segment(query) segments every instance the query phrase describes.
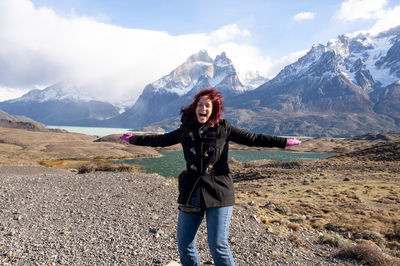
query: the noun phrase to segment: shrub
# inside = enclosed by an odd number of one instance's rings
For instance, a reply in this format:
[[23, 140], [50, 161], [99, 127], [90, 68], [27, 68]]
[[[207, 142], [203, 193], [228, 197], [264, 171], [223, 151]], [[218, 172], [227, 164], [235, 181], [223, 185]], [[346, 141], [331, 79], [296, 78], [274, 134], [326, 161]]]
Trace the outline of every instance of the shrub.
[[400, 239], [400, 224], [396, 224], [394, 227], [394, 237], [398, 239], [399, 241]]
[[292, 242], [297, 248], [303, 245], [303, 242], [301, 238], [298, 234], [299, 233], [293, 233], [295, 234], [291, 234], [288, 238], [288, 240]]
[[279, 204], [281, 205], [277, 205], [275, 209], [275, 211], [276, 211], [281, 214], [285, 214], [286, 215], [291, 213], [291, 208], [288, 206], [284, 204]]
[[276, 223], [280, 225], [283, 223], [282, 219], [278, 217], [274, 218], [272, 218], [268, 220], [269, 224], [273, 224]]
[[302, 223], [306, 220], [306, 216], [304, 215], [295, 215], [289, 218], [290, 223], [291, 222], [298, 223]]
[[318, 238], [317, 242], [323, 244], [327, 244], [334, 247], [342, 247], [346, 246], [350, 244], [349, 241], [348, 241], [342, 237], [336, 234], [323, 234]]
[[108, 162], [104, 162], [106, 163], [89, 164], [85, 164], [78, 167], [78, 172], [79, 174], [88, 173], [95, 171], [101, 171], [120, 172], [140, 172], [140, 171], [139, 167], [135, 165], [125, 164], [116, 164]]
[[365, 230], [360, 233], [356, 235], [356, 238], [361, 238], [367, 240], [371, 240], [378, 243], [383, 242], [385, 242], [385, 240], [381, 234], [377, 232], [373, 231]]
[[396, 242], [389, 242], [386, 247], [389, 249], [389, 254], [391, 254], [392, 256], [399, 257], [400, 259], [400, 244]]
[[326, 230], [327, 230], [335, 232], [339, 232], [343, 231], [342, 228], [342, 227], [343, 226], [332, 223], [326, 223], [328, 224], [324, 224], [326, 225], [324, 226]]
[[80, 174], [89, 173], [94, 171], [94, 166], [90, 164], [84, 164], [86, 165], [82, 165], [78, 167], [78, 174]]
[[290, 223], [286, 226], [289, 228], [295, 231], [299, 231], [300, 229], [300, 225], [295, 223]]
[[345, 246], [338, 250], [335, 255], [337, 257], [354, 259], [359, 260], [364, 260], [368, 264], [374, 266], [391, 266], [400, 265], [400, 260], [396, 258], [390, 256], [382, 252], [379, 247], [370, 245], [366, 243], [361, 243], [349, 246]]
[[260, 216], [260, 218], [261, 222], [268, 226], [270, 224], [270, 220], [266, 217], [264, 216]]

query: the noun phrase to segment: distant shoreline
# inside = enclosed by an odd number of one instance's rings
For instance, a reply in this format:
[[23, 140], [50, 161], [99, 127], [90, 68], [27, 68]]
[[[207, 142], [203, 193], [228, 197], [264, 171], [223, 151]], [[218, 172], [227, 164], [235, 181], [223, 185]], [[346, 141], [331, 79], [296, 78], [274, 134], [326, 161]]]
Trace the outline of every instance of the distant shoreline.
[[[138, 131], [131, 129], [124, 128], [102, 127], [80, 126], [70, 126], [50, 125], [46, 125], [46, 128], [53, 129], [63, 129], [73, 133], [79, 133], [88, 135], [92, 135], [101, 137], [112, 134], [123, 134], [128, 132], [131, 133], [143, 134], [147, 133], [151, 133], [158, 134], [155, 132], [150, 132]], [[278, 137], [291, 138], [312, 139], [315, 137], [305, 136], [280, 136]], [[344, 138], [339, 138], [333, 137], [336, 139], [346, 139]]]
[[46, 125], [46, 128], [53, 129], [63, 129], [69, 131], [67, 132], [84, 134], [94, 136], [102, 137], [113, 134], [121, 134], [121, 135], [125, 133], [146, 133], [144, 132], [136, 131], [132, 131], [132, 129], [122, 128], [113, 128], [101, 127], [79, 126], [64, 126], [50, 125]]

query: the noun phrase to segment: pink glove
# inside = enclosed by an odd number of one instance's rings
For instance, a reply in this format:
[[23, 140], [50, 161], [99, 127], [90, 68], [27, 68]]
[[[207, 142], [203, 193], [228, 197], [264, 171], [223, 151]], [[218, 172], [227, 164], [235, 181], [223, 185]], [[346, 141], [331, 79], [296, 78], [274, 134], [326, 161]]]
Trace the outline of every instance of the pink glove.
[[287, 139], [286, 147], [294, 146], [296, 145], [300, 145], [301, 143], [302, 142], [296, 139], [297, 138], [293, 138], [291, 139]]
[[120, 139], [127, 142], [128, 143], [129, 143], [129, 139], [131, 138], [133, 134], [128, 133], [126, 134], [125, 134], [119, 137], [119, 139]]

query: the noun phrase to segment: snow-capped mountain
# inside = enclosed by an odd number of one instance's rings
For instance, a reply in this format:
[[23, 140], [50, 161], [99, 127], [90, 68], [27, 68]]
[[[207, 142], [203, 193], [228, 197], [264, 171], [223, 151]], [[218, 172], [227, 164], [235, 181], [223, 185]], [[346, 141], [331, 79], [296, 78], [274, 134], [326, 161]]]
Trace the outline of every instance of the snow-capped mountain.
[[175, 94], [179, 96], [183, 96], [187, 94], [192, 90], [198, 88], [200, 84], [204, 87], [206, 83], [209, 87], [218, 88], [228, 94], [237, 94], [247, 90], [238, 80], [236, 71], [230, 59], [227, 58], [225, 52], [217, 56], [214, 61], [208, 54], [207, 51], [203, 50], [189, 57], [186, 62], [175, 69], [169, 74], [150, 84], [152, 88], [153, 93], [168, 93]]
[[49, 125], [87, 125], [92, 120], [104, 120], [115, 116], [119, 114], [117, 108], [111, 104], [97, 100], [84, 93], [82, 89], [69, 83], [64, 82], [47, 87], [43, 90], [34, 89], [30, 91], [19, 98], [6, 101], [0, 103], [0, 108], [13, 115], [23, 115], [31, 118], [39, 122]]
[[326, 45], [318, 44], [313, 45], [306, 55], [282, 69], [278, 75], [270, 80], [264, 80], [256, 74], [240, 75], [244, 78], [241, 83], [231, 61], [223, 53], [212, 60], [204, 50], [192, 56], [183, 64], [166, 76], [146, 87], [139, 99], [132, 108], [118, 117], [118, 123], [136, 128], [153, 123], [166, 129], [178, 119], [179, 108], [189, 104], [195, 92], [202, 88], [213, 87], [222, 91], [227, 109], [225, 115], [235, 124], [247, 129], [278, 135], [339, 136], [346, 136], [377, 131], [383, 132], [400, 130], [400, 81], [400, 27], [375, 35], [361, 33], [342, 35], [330, 41]]
[[207, 79], [212, 79], [213, 73], [213, 61], [206, 51], [200, 51], [200, 52], [189, 57], [186, 62], [181, 65], [175, 69], [169, 74], [163, 77], [147, 86], [150, 87], [153, 93], [168, 93], [175, 94], [178, 96], [182, 96], [188, 93], [197, 83], [200, 77], [204, 76]]
[[263, 77], [265, 76], [260, 75], [259, 71], [254, 71], [256, 72], [251, 71], [247, 71], [242, 74], [239, 75], [239, 77], [243, 86], [247, 88], [247, 90], [251, 90], [255, 89], [261, 85], [269, 81], [269, 78]]
[[88, 94], [83, 90], [77, 86], [71, 83], [67, 82], [61, 82], [54, 85], [48, 87], [42, 90], [36, 89], [30, 91], [19, 98], [10, 100], [9, 103], [18, 102], [35, 102], [60, 101], [67, 101], [88, 102], [93, 100], [97, 100], [96, 98]]
[[182, 64], [165, 76], [154, 82], [146, 86], [133, 107], [110, 121], [110, 125], [122, 125], [130, 127], [139, 127], [173, 116], [178, 116], [180, 108], [190, 103], [195, 93], [200, 89], [212, 87], [222, 92], [225, 98], [232, 97], [241, 94], [246, 91], [246, 87], [243, 86], [231, 61], [224, 52], [219, 55], [213, 60], [206, 51], [203, 50], [198, 53], [192, 55]]
[[[273, 81], [280, 82], [297, 77], [303, 78], [305, 76], [309, 77], [324, 78], [321, 74], [328, 75], [334, 75], [341, 74], [348, 78], [352, 83], [365, 89], [371, 91], [371, 87], [376, 84], [384, 87], [400, 79], [400, 26], [389, 31], [374, 35], [367, 33], [362, 33], [343, 35], [328, 42], [326, 46], [319, 44], [314, 45], [307, 54], [294, 63], [284, 68]], [[317, 63], [322, 63], [323, 68], [318, 68], [322, 65]], [[369, 82], [365, 83], [367, 78]]]
[[[299, 123], [307, 122], [310, 127], [328, 127], [333, 124], [340, 126], [339, 119], [347, 116], [348, 121], [354, 121], [350, 126], [346, 120], [347, 131], [365, 133], [374, 131], [383, 131], [398, 130], [400, 126], [400, 95], [399, 91], [400, 69], [400, 26], [391, 30], [375, 35], [364, 33], [342, 35], [330, 41], [325, 45], [319, 44], [313, 45], [309, 52], [294, 63], [287, 66], [273, 79], [254, 90], [233, 99], [227, 104], [233, 107], [249, 109], [260, 108], [267, 108], [282, 112], [289, 117], [293, 114], [297, 115]], [[285, 134], [290, 134], [290, 131], [281, 132], [285, 119], [281, 122], [274, 121], [276, 131], [270, 133]], [[326, 120], [322, 119], [306, 121], [309, 114], [317, 114], [328, 117]], [[341, 128], [341, 134], [346, 134], [346, 128]], [[331, 114], [339, 114], [341, 115], [333, 118]], [[264, 127], [259, 130], [266, 130]]]
[[[294, 63], [285, 67], [274, 79], [257, 89], [258, 92], [268, 91], [269, 95], [266, 99], [268, 103], [261, 100], [260, 104], [279, 110], [308, 111], [314, 110], [325, 111], [340, 111], [363, 112], [370, 110], [376, 103], [376, 94], [387, 86], [396, 82], [400, 79], [400, 30], [392, 30], [374, 36], [367, 33], [361, 33], [350, 35], [343, 35], [336, 39], [329, 41], [326, 46], [319, 44], [313, 46], [307, 54]], [[297, 102], [293, 101], [297, 96]], [[273, 101], [276, 104], [270, 105]]]

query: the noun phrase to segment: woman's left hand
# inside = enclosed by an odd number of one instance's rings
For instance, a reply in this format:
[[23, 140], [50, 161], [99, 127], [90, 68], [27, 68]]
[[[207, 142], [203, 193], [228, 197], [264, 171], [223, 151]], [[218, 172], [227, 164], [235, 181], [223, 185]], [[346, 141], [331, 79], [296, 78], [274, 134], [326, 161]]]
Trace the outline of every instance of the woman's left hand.
[[294, 146], [296, 145], [300, 145], [301, 143], [302, 142], [296, 139], [297, 138], [293, 138], [291, 139], [287, 139], [286, 147]]
[[119, 137], [120, 139], [128, 143], [129, 143], [129, 141], [133, 134], [128, 133], [126, 134], [125, 134]]

